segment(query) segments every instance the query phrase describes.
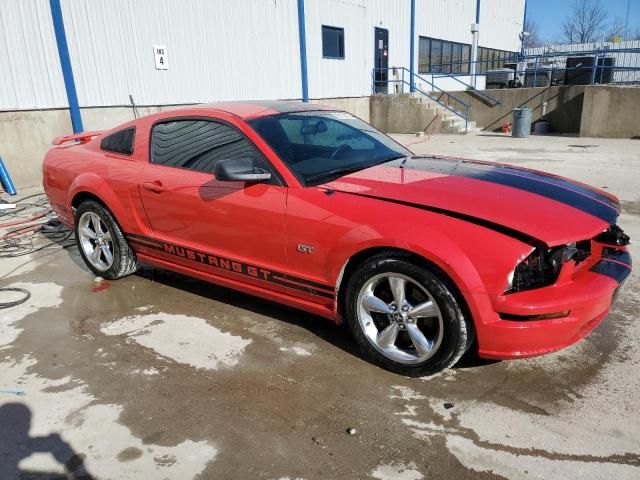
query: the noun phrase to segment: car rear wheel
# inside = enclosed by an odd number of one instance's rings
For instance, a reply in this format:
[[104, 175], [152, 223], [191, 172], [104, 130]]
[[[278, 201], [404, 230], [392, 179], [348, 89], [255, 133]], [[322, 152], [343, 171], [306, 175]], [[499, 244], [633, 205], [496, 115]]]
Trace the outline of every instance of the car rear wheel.
[[126, 241], [119, 226], [109, 211], [101, 204], [92, 200], [87, 200], [77, 208], [75, 218], [75, 238], [82, 257], [86, 264], [94, 274], [109, 279], [117, 279], [135, 272], [138, 266], [137, 257]]
[[354, 336], [367, 358], [387, 369], [408, 376], [422, 376], [434, 374], [450, 367], [463, 355], [472, 339], [471, 325], [465, 317], [449, 283], [434, 271], [411, 263], [410, 258], [401, 254], [384, 254], [373, 257], [358, 268], [349, 280], [345, 300], [346, 319]]

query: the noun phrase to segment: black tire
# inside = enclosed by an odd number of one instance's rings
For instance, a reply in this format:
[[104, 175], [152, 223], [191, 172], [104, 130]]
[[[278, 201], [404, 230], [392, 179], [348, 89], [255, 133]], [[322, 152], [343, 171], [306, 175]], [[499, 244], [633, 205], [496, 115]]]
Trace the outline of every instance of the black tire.
[[[81, 255], [85, 263], [94, 274], [110, 280], [115, 280], [134, 273], [138, 267], [138, 258], [128, 244], [119, 226], [110, 212], [100, 203], [93, 200], [86, 200], [80, 204], [75, 213], [75, 225], [74, 230], [76, 242]], [[97, 215], [107, 228], [111, 236], [112, 241], [113, 261], [109, 269], [103, 270], [95, 267], [87, 257], [85, 252], [81, 244], [79, 230], [79, 221], [83, 214], [88, 212]]]
[[[456, 299], [455, 289], [449, 280], [433, 270], [411, 263], [411, 256], [400, 253], [384, 253], [372, 257], [357, 268], [347, 283], [344, 310], [347, 324], [366, 358], [378, 365], [393, 372], [412, 377], [418, 377], [432, 375], [452, 367], [472, 344], [474, 336], [471, 321], [464, 313], [466, 309], [462, 303]], [[443, 324], [441, 343], [433, 355], [421, 363], [408, 364], [396, 361], [384, 355], [376, 348], [365, 334], [358, 320], [358, 299], [360, 291], [371, 278], [386, 273], [395, 273], [412, 279], [427, 290], [439, 308]]]

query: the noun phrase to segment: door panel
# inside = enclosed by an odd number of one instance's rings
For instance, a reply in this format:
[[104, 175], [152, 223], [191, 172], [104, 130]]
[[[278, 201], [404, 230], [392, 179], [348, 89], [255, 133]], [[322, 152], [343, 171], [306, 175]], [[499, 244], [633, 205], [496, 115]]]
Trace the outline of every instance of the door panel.
[[[151, 127], [149, 163], [144, 166], [139, 186], [140, 195], [154, 237], [151, 244], [155, 246], [152, 255], [192, 268], [278, 291], [284, 290], [278, 273], [285, 267], [285, 212], [287, 189], [281, 185], [272, 168], [258, 149], [238, 128], [222, 120], [198, 117], [177, 117], [165, 119]], [[217, 181], [213, 173], [217, 162], [224, 160], [237, 160], [251, 158], [256, 166], [273, 172], [272, 181], [255, 184], [240, 182]]]
[[140, 188], [140, 194], [155, 239], [162, 242], [162, 248], [155, 252], [160, 258], [218, 275], [279, 291], [284, 288], [272, 275], [285, 269], [285, 256], [284, 247], [286, 187], [264, 184], [248, 185], [242, 182], [218, 182], [211, 174], [158, 165], [148, 165], [145, 169]]

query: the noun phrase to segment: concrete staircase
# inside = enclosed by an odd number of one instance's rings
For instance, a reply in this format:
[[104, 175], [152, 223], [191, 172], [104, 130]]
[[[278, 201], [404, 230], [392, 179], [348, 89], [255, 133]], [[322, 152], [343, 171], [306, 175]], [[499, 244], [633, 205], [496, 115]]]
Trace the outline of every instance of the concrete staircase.
[[480, 133], [480, 129], [476, 127], [475, 122], [470, 121], [465, 131], [465, 120], [438, 103], [433, 99], [419, 93], [402, 93], [399, 94], [375, 95], [371, 97], [371, 121], [375, 127], [389, 133], [421, 133], [472, 134]]

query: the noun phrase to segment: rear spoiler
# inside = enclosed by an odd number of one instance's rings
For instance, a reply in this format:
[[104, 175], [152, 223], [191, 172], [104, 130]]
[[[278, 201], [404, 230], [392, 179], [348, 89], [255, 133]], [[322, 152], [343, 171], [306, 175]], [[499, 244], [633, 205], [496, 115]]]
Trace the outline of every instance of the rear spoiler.
[[83, 132], [70, 135], [60, 136], [53, 139], [52, 145], [61, 145], [65, 143], [79, 141], [82, 143], [85, 143], [95, 137], [104, 134], [105, 130], [99, 131]]

